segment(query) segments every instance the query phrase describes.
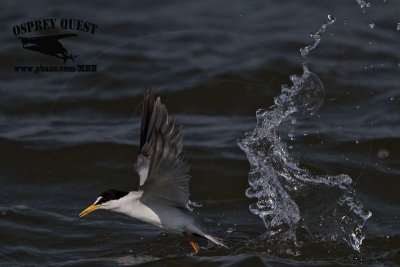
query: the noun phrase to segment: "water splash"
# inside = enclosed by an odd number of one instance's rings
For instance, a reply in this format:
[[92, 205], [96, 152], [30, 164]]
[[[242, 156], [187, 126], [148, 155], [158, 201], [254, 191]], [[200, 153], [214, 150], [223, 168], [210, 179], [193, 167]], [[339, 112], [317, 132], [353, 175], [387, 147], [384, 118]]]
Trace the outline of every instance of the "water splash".
[[360, 6], [361, 8], [370, 7], [370, 3], [363, 0], [356, 0], [356, 1]]
[[375, 26], [375, 23], [373, 22], [369, 22], [369, 26], [372, 30]]
[[[267, 109], [261, 109], [256, 112], [257, 124], [254, 130], [246, 133], [238, 140], [239, 147], [245, 152], [250, 163], [250, 170], [248, 178], [250, 187], [246, 191], [246, 197], [255, 198], [259, 200], [249, 207], [251, 212], [261, 217], [267, 229], [264, 235], [265, 241], [276, 240], [281, 244], [285, 242], [291, 244], [290, 248], [285, 247], [283, 252], [296, 255], [298, 251], [292, 251], [300, 246], [298, 239], [299, 232], [307, 232], [307, 238], [313, 241], [333, 241], [344, 242], [358, 251], [364, 238], [362, 231], [363, 224], [372, 214], [368, 211], [364, 210], [351, 185], [353, 180], [347, 175], [343, 174], [335, 176], [326, 175], [316, 176], [306, 169], [301, 167], [299, 163], [289, 155], [286, 143], [282, 141], [279, 132], [279, 128], [283, 123], [312, 115], [321, 106], [324, 96], [324, 87], [318, 76], [308, 70], [307, 64], [303, 64], [303, 72], [301, 76], [291, 75], [292, 86], [282, 85], [280, 95], [274, 99], [274, 105]], [[325, 32], [327, 26], [334, 23], [335, 19], [329, 15], [328, 20], [313, 36], [315, 40], [314, 43], [301, 49], [301, 55], [305, 58], [320, 42], [322, 33]]]
[[192, 211], [193, 211], [192, 207], [199, 208], [203, 206], [202, 202], [194, 201], [189, 200], [188, 203], [187, 208]]
[[359, 5], [361, 8], [363, 13], [366, 13], [366, 8], [368, 8], [372, 5], [370, 3], [363, 0], [356, 0], [356, 1]]
[[310, 45], [307, 46], [300, 49], [300, 53], [304, 59], [310, 52], [311, 51], [317, 47], [321, 40], [322, 35], [326, 30], [327, 27], [332, 24], [336, 21], [336, 18], [333, 16], [329, 14], [327, 22], [323, 24], [317, 32], [313, 33], [310, 34], [313, 39], [314, 37], [314, 42]]

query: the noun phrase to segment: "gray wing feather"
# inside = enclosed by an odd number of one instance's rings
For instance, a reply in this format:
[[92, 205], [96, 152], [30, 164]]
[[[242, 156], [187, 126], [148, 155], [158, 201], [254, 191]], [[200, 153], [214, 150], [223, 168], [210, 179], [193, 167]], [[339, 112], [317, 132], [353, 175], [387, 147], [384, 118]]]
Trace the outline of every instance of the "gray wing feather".
[[[186, 207], [189, 200], [189, 167], [184, 158], [183, 147], [183, 138], [180, 126], [176, 126], [174, 121], [168, 121], [168, 113], [165, 105], [161, 103], [160, 98], [155, 101], [151, 93], [147, 91], [145, 97], [142, 114], [141, 141], [140, 150], [140, 154], [137, 161], [136, 169], [140, 177], [140, 183], [143, 194], [141, 198], [142, 202], [162, 201], [174, 205]], [[152, 100], [154, 103], [147, 103]]]
[[139, 155], [137, 161], [135, 165], [135, 169], [138, 174], [140, 178], [140, 187], [143, 185], [147, 177], [150, 163], [150, 155], [151, 145], [150, 141], [151, 135], [151, 131], [149, 131], [150, 125], [151, 120], [154, 107], [154, 97], [150, 90], [146, 89], [143, 101], [142, 110], [141, 124], [140, 139], [140, 144]]

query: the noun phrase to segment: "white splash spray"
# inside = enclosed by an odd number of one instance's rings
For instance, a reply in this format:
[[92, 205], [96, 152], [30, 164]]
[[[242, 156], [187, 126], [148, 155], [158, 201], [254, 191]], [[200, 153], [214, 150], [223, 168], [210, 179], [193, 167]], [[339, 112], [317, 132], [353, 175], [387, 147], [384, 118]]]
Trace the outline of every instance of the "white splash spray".
[[[284, 122], [291, 121], [313, 115], [323, 102], [324, 96], [324, 87], [318, 76], [310, 71], [304, 62], [302, 76], [290, 75], [293, 86], [282, 85], [280, 94], [274, 100], [274, 104], [268, 110], [261, 109], [256, 112], [257, 124], [254, 130], [246, 133], [238, 140], [239, 147], [245, 152], [250, 163], [249, 182], [250, 187], [246, 192], [246, 197], [258, 199], [257, 203], [250, 205], [250, 211], [261, 217], [267, 229], [264, 235], [266, 243], [289, 243], [290, 250], [286, 247], [279, 252], [298, 254], [293, 249], [299, 248], [298, 235], [298, 229], [306, 229], [308, 239], [312, 241], [330, 241], [345, 242], [358, 252], [363, 239], [362, 228], [364, 223], [372, 214], [368, 211], [364, 210], [351, 185], [353, 180], [347, 175], [343, 174], [335, 176], [326, 175], [316, 176], [306, 169], [301, 167], [299, 163], [289, 155], [286, 143], [282, 141], [279, 132], [279, 128]], [[335, 18], [329, 14], [327, 22], [313, 35], [314, 42], [300, 50], [302, 57], [306, 58], [309, 53], [318, 46], [327, 27], [335, 22]]]

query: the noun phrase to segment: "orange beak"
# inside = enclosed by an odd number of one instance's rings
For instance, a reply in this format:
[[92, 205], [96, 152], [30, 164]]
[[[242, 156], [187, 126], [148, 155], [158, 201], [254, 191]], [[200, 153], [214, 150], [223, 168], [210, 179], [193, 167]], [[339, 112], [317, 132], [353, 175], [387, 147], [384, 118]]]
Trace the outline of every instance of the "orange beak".
[[94, 204], [90, 206], [85, 209], [78, 215], [80, 218], [85, 216], [94, 211], [100, 208], [102, 206]]

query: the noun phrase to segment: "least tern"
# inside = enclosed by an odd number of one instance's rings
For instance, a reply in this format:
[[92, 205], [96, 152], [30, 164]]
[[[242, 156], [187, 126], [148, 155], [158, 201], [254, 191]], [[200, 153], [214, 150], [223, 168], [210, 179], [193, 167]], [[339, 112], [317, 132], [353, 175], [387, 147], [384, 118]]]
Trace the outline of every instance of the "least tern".
[[122, 213], [145, 222], [155, 225], [164, 229], [168, 232], [184, 234], [192, 247], [195, 253], [199, 253], [200, 248], [193, 238], [193, 236], [203, 237], [220, 246], [227, 247], [209, 232], [199, 219], [192, 213], [189, 205], [189, 167], [184, 158], [182, 139], [182, 127], [175, 124], [175, 120], [169, 120], [166, 106], [161, 103], [160, 96], [156, 100], [150, 90], [146, 90], [143, 101], [141, 123], [139, 155], [135, 167], [140, 179], [139, 191], [126, 192], [115, 190], [107, 190], [98, 197], [94, 203], [80, 213], [79, 218], [99, 209], [104, 209]]

